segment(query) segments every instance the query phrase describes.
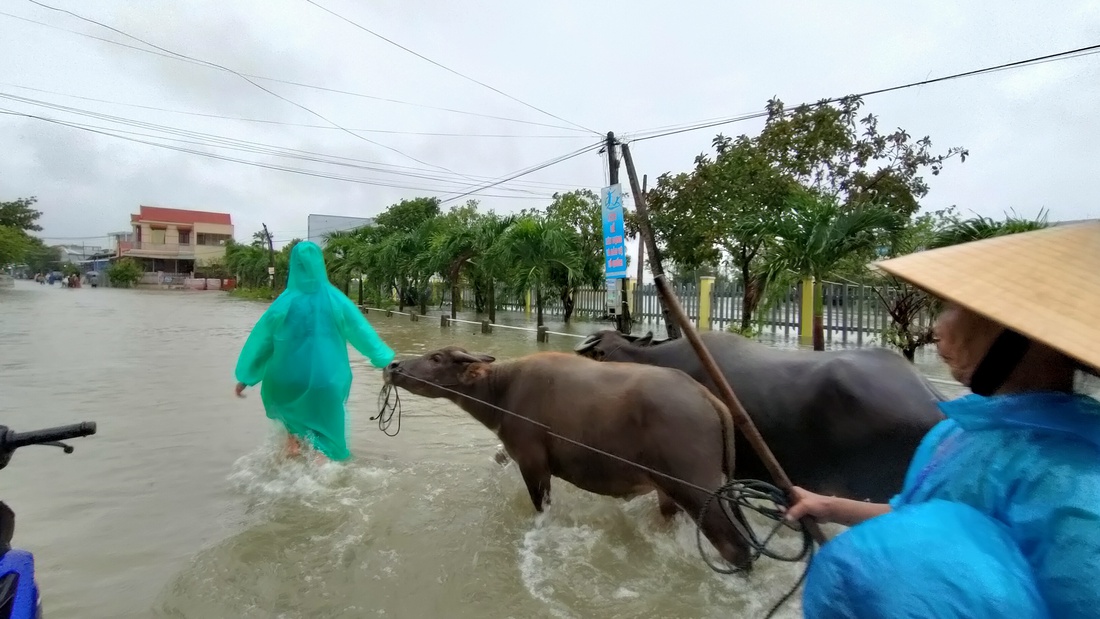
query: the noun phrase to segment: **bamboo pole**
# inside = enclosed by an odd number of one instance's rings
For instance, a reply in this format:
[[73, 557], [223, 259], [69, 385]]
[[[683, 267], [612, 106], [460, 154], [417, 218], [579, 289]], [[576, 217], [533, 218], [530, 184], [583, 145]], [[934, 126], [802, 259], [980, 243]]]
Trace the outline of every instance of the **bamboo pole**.
[[[651, 265], [657, 290], [667, 312], [671, 313], [694, 349], [704, 367], [717, 387], [737, 426], [745, 435], [751, 446], [761, 459], [777, 486], [789, 496], [792, 490], [793, 484], [777, 460], [722, 373], [669, 286], [659, 262], [657, 250], [649, 218], [644, 194], [640, 190], [636, 170], [627, 144], [622, 142], [622, 156], [626, 166], [640, 226], [640, 230], [645, 239], [651, 260]], [[824, 533], [816, 521], [808, 516], [801, 520], [802, 525], [819, 544], [827, 542]]]

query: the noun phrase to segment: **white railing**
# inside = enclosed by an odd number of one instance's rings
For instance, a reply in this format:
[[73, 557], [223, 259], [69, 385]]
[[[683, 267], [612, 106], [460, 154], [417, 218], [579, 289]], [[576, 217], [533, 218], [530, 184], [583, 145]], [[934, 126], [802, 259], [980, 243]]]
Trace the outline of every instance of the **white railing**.
[[138, 250], [146, 252], [153, 252], [168, 256], [193, 256], [195, 251], [195, 246], [190, 244], [179, 244], [157, 243], [146, 241], [133, 241], [131, 250]]

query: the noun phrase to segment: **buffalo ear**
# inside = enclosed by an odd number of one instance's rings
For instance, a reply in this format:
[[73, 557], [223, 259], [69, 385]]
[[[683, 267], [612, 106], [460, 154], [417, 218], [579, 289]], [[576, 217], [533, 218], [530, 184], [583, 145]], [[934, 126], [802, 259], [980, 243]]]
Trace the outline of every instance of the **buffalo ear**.
[[472, 363], [465, 368], [459, 375], [459, 381], [465, 385], [471, 385], [484, 379], [490, 374], [490, 368], [487, 361], [486, 363]]

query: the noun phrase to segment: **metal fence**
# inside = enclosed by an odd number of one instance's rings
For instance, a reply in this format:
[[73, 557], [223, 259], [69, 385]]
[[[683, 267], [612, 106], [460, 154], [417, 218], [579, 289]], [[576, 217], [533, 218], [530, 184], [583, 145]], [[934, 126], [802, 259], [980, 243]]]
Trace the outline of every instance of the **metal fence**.
[[[823, 299], [823, 324], [826, 341], [861, 345], [867, 339], [876, 340], [892, 320], [886, 307], [872, 286], [829, 282], [822, 285]], [[771, 291], [769, 300], [757, 307], [751, 321], [765, 333], [787, 336], [798, 335], [802, 318], [802, 287], [800, 283], [789, 287], [785, 294]], [[743, 313], [744, 286], [736, 282], [718, 282], [710, 290], [710, 329], [723, 330], [740, 327]], [[660, 325], [663, 319], [655, 284], [635, 287], [631, 310], [634, 320], [643, 324]], [[606, 314], [606, 289], [583, 287], [575, 291], [573, 317], [580, 320], [600, 318]], [[672, 287], [688, 317], [698, 323], [700, 307], [700, 287], [696, 284], [680, 284]], [[508, 311], [525, 311], [527, 299], [498, 293], [497, 308]], [[547, 317], [563, 316], [564, 308], [561, 299], [556, 297], [544, 298], [543, 311]], [[465, 288], [461, 290], [462, 308], [474, 309], [474, 294], [472, 289]], [[917, 327], [927, 327], [934, 318], [928, 310], [922, 310], [915, 318]], [[878, 289], [888, 298], [898, 292], [890, 289]], [[444, 293], [448, 300], [440, 300], [445, 304], [449, 304], [449, 290]], [[531, 312], [535, 311], [533, 294]]]

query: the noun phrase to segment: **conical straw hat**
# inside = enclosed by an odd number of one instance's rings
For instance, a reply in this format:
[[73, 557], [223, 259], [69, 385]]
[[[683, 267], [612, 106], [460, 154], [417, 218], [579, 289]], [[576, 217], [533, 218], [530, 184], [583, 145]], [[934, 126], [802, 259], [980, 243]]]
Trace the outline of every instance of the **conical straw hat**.
[[938, 249], [923, 251], [878, 262], [875, 266], [932, 294], [981, 314], [1032, 339], [1062, 352], [1095, 369], [1100, 368], [1100, 221], [1077, 224], [1058, 225], [1040, 230], [1006, 235]]

